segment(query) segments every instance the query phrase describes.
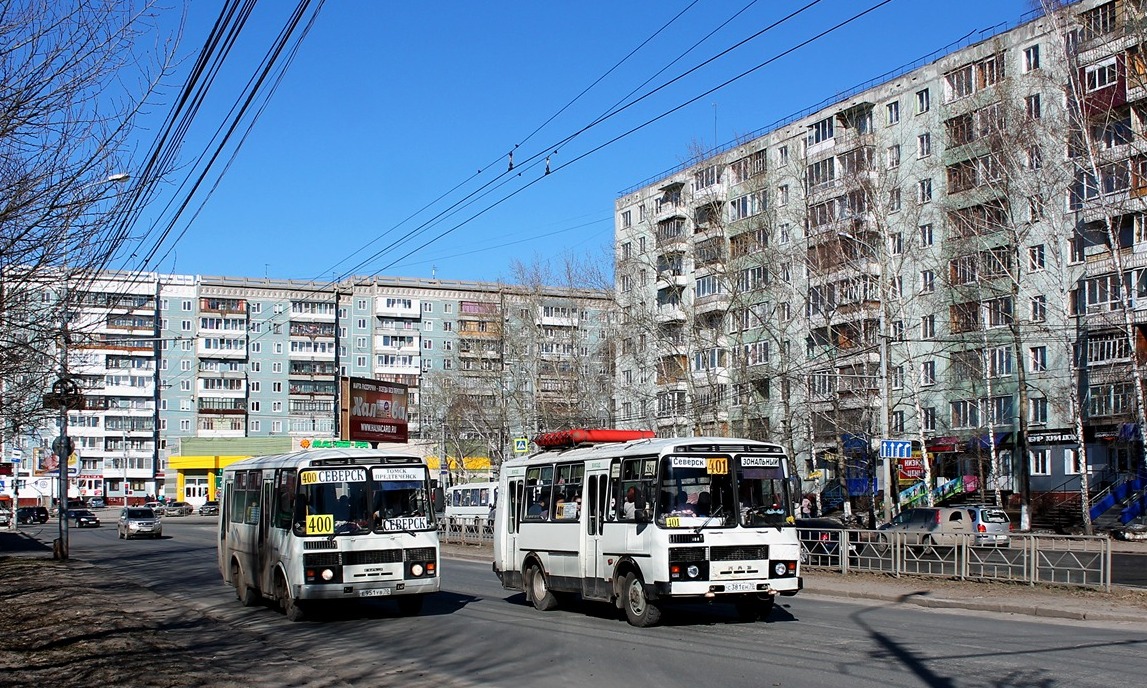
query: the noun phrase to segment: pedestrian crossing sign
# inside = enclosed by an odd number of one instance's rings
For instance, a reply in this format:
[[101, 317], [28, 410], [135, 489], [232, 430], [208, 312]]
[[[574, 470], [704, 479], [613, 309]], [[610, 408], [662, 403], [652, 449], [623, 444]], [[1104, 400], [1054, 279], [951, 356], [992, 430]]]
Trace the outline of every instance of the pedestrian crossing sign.
[[518, 437], [513, 439], [513, 450], [515, 454], [523, 454], [528, 452], [529, 448], [529, 442], [527, 437]]

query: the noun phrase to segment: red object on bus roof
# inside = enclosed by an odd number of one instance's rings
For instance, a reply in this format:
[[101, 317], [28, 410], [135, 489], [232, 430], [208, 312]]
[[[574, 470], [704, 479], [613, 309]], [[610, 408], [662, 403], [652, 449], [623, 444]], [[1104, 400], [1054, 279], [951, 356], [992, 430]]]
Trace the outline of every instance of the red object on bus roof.
[[650, 430], [587, 429], [571, 429], [567, 430], [545, 433], [541, 434], [533, 440], [536, 445], [543, 448], [570, 446], [586, 443], [622, 442], [626, 441], [651, 438], [655, 436], [654, 431]]

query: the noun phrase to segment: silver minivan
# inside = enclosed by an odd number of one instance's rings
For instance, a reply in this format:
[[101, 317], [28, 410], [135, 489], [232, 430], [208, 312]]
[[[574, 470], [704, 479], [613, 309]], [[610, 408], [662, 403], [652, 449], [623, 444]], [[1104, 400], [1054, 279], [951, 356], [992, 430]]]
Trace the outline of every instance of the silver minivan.
[[1011, 521], [1007, 513], [1000, 507], [989, 505], [967, 505], [966, 507], [972, 519], [972, 528], [974, 535], [974, 544], [981, 545], [1009, 546], [1010, 542]]

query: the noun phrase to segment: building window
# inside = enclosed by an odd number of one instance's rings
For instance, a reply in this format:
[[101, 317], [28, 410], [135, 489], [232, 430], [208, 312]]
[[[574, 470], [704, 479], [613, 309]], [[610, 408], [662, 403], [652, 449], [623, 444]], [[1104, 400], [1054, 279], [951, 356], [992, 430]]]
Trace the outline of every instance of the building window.
[[1047, 351], [1046, 346], [1029, 347], [1030, 370], [1033, 372], [1045, 372], [1047, 369]]
[[789, 160], [789, 150], [787, 145], [781, 145], [778, 150], [778, 160], [779, 166], [784, 166], [788, 164]]
[[918, 182], [918, 202], [922, 204], [932, 202], [932, 179], [923, 179]]
[[900, 116], [899, 101], [894, 101], [886, 104], [886, 120], [888, 125], [894, 125], [900, 121]]
[[923, 416], [922, 423], [924, 431], [933, 432], [936, 430], [936, 417], [937, 415], [935, 407], [922, 407]]
[[889, 189], [888, 200], [888, 212], [896, 212], [900, 210], [902, 205], [901, 196], [901, 189], [897, 188]]
[[1034, 476], [1050, 475], [1050, 468], [1051, 462], [1050, 449], [1035, 449], [1030, 451], [1030, 474]]
[[1023, 55], [1023, 72], [1026, 73], [1040, 68], [1040, 48], [1038, 44], [1024, 48]]
[[889, 236], [889, 251], [891, 255], [901, 255], [903, 252], [903, 244], [902, 235], [899, 233], [894, 233]]
[[890, 423], [892, 432], [900, 434], [904, 432], [905, 424], [905, 413], [902, 411], [894, 411], [891, 415], [891, 419]]
[[936, 362], [933, 360], [927, 360], [922, 362], [921, 367], [921, 385], [926, 386], [934, 385], [936, 382]]
[[926, 132], [917, 136], [918, 158], [923, 158], [931, 155], [931, 142], [930, 133]]
[[1046, 295], [1038, 295], [1032, 297], [1030, 302], [1031, 308], [1031, 322], [1045, 322], [1047, 317]]
[[786, 206], [789, 201], [789, 185], [783, 185], [778, 187], [777, 191], [778, 205], [781, 206]]
[[1117, 61], [1114, 56], [1104, 61], [1086, 68], [1085, 71], [1085, 80], [1086, 90], [1090, 92], [1103, 89], [1113, 85], [1117, 82]]
[[282, 431], [283, 425], [282, 421], [272, 421], [271, 426], [271, 433], [281, 433]]
[[922, 316], [921, 323], [921, 335], [922, 339], [934, 339], [936, 336], [936, 319], [934, 314]]
[[190, 431], [191, 427], [191, 421], [188, 419], [181, 419], [179, 424], [180, 426], [180, 431], [186, 432]]
[[1045, 249], [1043, 244], [1028, 247], [1029, 267], [1029, 271], [1042, 271], [1045, 267]]
[[916, 106], [916, 114], [922, 114], [926, 112], [930, 109], [930, 97], [928, 89], [924, 89], [915, 93]]
[[933, 270], [924, 270], [920, 272], [921, 284], [921, 293], [933, 293], [935, 289], [935, 275]]
[[628, 228], [632, 226], [631, 217], [631, 211], [627, 210], [621, 213], [621, 224], [622, 228]]
[[930, 224], [924, 224], [919, 226], [921, 247], [928, 247], [932, 246], [934, 242], [933, 233], [933, 225], [929, 223]]
[[1034, 120], [1041, 118], [1041, 101], [1040, 94], [1033, 94], [1025, 98], [1025, 104], [1026, 114], [1029, 119]]
[[901, 146], [897, 144], [888, 147], [886, 156], [888, 169], [894, 169], [900, 166], [901, 158]]
[[1082, 467], [1077, 449], [1072, 448], [1064, 448], [1064, 471], [1065, 475], [1077, 475], [1081, 473]]
[[1044, 425], [1047, 423], [1048, 411], [1048, 399], [1040, 397], [1033, 397], [1029, 399], [1029, 423]]

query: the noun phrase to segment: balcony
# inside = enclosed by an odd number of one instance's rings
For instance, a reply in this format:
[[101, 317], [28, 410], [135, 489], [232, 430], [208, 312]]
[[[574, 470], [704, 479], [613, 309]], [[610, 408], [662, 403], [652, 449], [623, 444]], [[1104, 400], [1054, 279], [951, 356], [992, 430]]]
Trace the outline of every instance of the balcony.
[[246, 414], [248, 406], [246, 398], [226, 398], [200, 397], [198, 400], [197, 411], [202, 414]]
[[375, 298], [374, 310], [376, 317], [383, 318], [408, 319], [421, 319], [422, 305], [420, 300], [407, 298], [388, 296], [380, 296]]

